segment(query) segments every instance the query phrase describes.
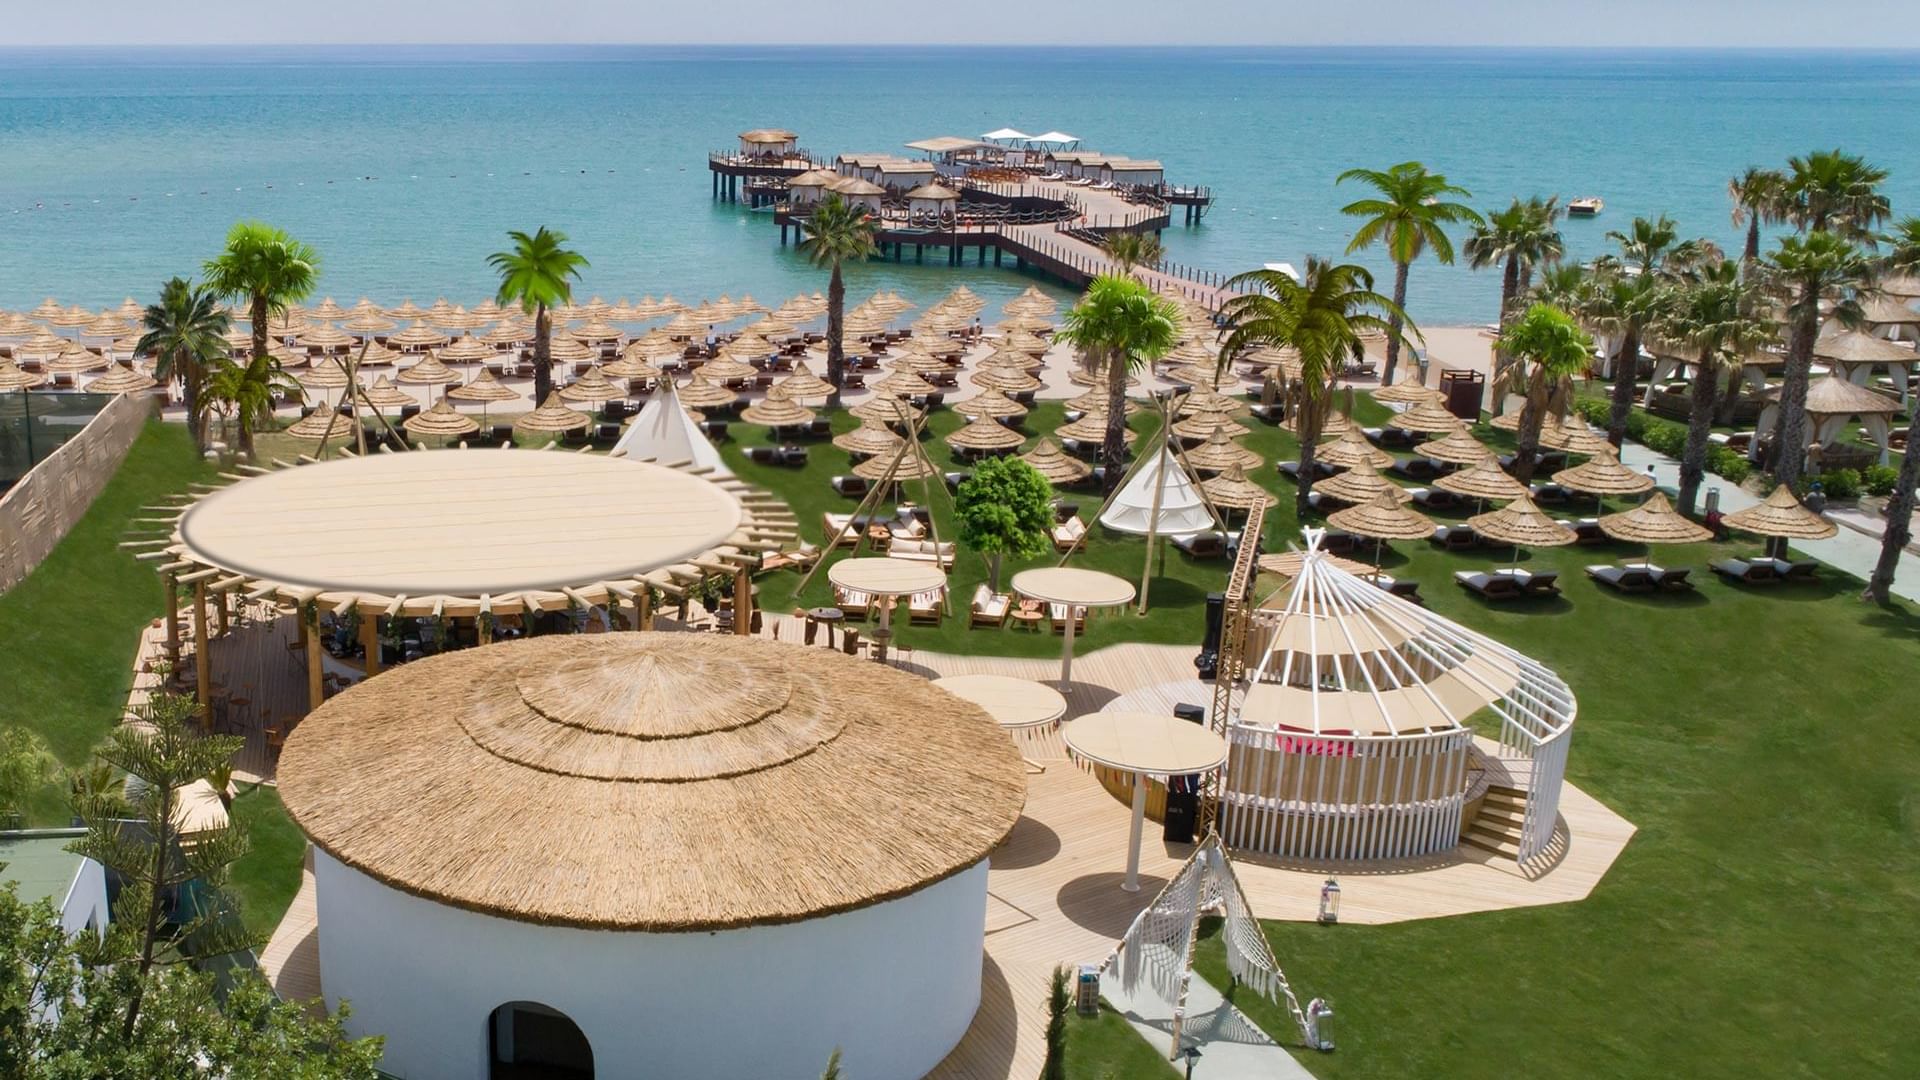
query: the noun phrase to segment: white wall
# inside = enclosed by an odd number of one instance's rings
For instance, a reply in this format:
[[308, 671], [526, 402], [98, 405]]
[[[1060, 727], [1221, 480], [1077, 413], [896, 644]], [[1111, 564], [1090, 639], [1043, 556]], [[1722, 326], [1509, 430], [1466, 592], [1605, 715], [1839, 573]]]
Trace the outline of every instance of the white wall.
[[788, 925], [684, 934], [614, 933], [532, 925], [444, 906], [388, 887], [315, 849], [322, 980], [330, 1007], [347, 998], [353, 1004], [352, 1033], [386, 1035], [384, 1070], [404, 1080], [466, 1080], [487, 1075], [486, 1022], [494, 1007], [512, 1000], [538, 1001], [570, 1016], [592, 1043], [598, 1077], [697, 1077], [703, 1080], [814, 1080], [834, 1046], [841, 1046], [846, 1073], [864, 1080], [914, 1080], [933, 1068], [963, 1036], [979, 1003], [987, 877], [986, 862], [902, 899], [842, 914]]

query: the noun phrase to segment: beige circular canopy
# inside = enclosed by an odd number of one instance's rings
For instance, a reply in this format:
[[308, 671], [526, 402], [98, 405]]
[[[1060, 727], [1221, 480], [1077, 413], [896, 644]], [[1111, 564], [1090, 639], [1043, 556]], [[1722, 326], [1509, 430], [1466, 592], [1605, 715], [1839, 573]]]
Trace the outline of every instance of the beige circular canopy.
[[1837, 526], [1806, 508], [1787, 485], [1778, 485], [1765, 500], [1748, 508], [1728, 514], [1722, 520], [1727, 527], [1764, 536], [1806, 540], [1828, 539], [1838, 534]]
[[1337, 468], [1348, 469], [1365, 462], [1377, 470], [1391, 467], [1395, 460], [1392, 455], [1376, 447], [1368, 441], [1358, 428], [1349, 427], [1338, 437], [1315, 447], [1315, 461]]
[[713, 482], [663, 466], [585, 455], [524, 451], [385, 454], [310, 465], [253, 477], [208, 495], [187, 510], [178, 531], [192, 560], [250, 577], [334, 593], [495, 596], [591, 581], [623, 579], [685, 560], [725, 543], [743, 523], [740, 499]]
[[844, 559], [829, 566], [828, 577], [832, 583], [848, 590], [882, 596], [907, 596], [939, 588], [946, 584], [946, 574], [934, 563], [878, 557]]
[[1389, 419], [1388, 425], [1417, 433], [1444, 434], [1457, 430], [1462, 420], [1433, 401], [1420, 401]]
[[943, 677], [932, 681], [934, 685], [982, 708], [1003, 728], [1020, 729], [1044, 726], [1065, 717], [1068, 702], [1058, 691], [1039, 682], [995, 674], [964, 674]]
[[1141, 773], [1177, 775], [1209, 771], [1223, 764], [1227, 755], [1227, 741], [1206, 727], [1167, 714], [1119, 711], [1086, 714], [1068, 723], [1062, 733], [1068, 748], [1080, 759], [1112, 768]]
[[1640, 505], [1629, 510], [1601, 516], [1598, 523], [1602, 531], [1611, 538], [1634, 543], [1656, 544], [1701, 543], [1713, 539], [1713, 532], [1685, 517], [1675, 510], [1664, 494], [1656, 492]]
[[1615, 455], [1612, 446], [1601, 439], [1602, 448], [1588, 460], [1577, 466], [1555, 472], [1552, 478], [1555, 483], [1572, 490], [1598, 496], [1636, 494], [1651, 490], [1655, 485], [1654, 477], [1646, 473], [1638, 472], [1622, 464]]
[[1356, 505], [1365, 503], [1382, 494], [1389, 496], [1400, 502], [1409, 502], [1413, 498], [1410, 492], [1382, 476], [1369, 461], [1359, 461], [1341, 473], [1315, 481], [1310, 487], [1313, 492]]
[[1104, 572], [1072, 567], [1053, 567], [1026, 570], [1015, 574], [1011, 583], [1014, 590], [1023, 596], [1044, 602], [1065, 604], [1080, 607], [1105, 607], [1122, 605], [1132, 601], [1136, 594], [1134, 585], [1126, 580]]
[[1497, 459], [1489, 453], [1475, 464], [1440, 477], [1433, 483], [1436, 488], [1467, 497], [1486, 500], [1505, 500], [1519, 498], [1528, 494], [1528, 488], [1502, 469]]
[[1575, 534], [1538, 509], [1529, 496], [1523, 494], [1501, 509], [1469, 517], [1468, 524], [1481, 536], [1497, 542], [1527, 547], [1552, 547], [1573, 544], [1577, 538]]
[[1439, 404], [1445, 399], [1440, 391], [1424, 386], [1418, 368], [1410, 365], [1401, 379], [1393, 384], [1374, 390], [1371, 395], [1378, 402], [1387, 403], [1416, 404], [1423, 401]]
[[1089, 465], [1065, 454], [1053, 439], [1043, 436], [1035, 446], [1019, 456], [1051, 483], [1056, 484], [1072, 483], [1089, 475], [1092, 469]]
[[1025, 800], [1024, 767], [1012, 744], [983, 711], [916, 676], [835, 653], [730, 636], [625, 633], [542, 637], [434, 656], [399, 668], [330, 701], [301, 722], [279, 761], [279, 789], [302, 832], [329, 855], [392, 887], [436, 902], [525, 922], [597, 929], [684, 932], [784, 923], [855, 909], [906, 895], [980, 864], [1016, 823]]
[[951, 405], [952, 411], [970, 419], [985, 417], [1023, 417], [1030, 411], [998, 389], [988, 388], [977, 395]]
[[987, 416], [980, 416], [946, 437], [945, 442], [952, 448], [978, 451], [1009, 450], [1020, 447], [1024, 442], [1024, 436]]
[[1435, 527], [1432, 520], [1402, 504], [1385, 491], [1366, 502], [1336, 512], [1328, 516], [1329, 525], [1355, 535], [1377, 540], [1399, 540], [1422, 539], [1431, 535]]
[[423, 411], [405, 420], [402, 425], [408, 432], [417, 435], [444, 437], [452, 437], [477, 431], [480, 425], [472, 418], [456, 411], [450, 402], [443, 398], [431, 408]]
[[1233, 509], [1250, 509], [1256, 506], [1273, 506], [1278, 500], [1270, 493], [1246, 477], [1243, 469], [1237, 463], [1214, 477], [1201, 481], [1200, 486], [1207, 496], [1217, 507]]
[[1417, 452], [1424, 458], [1468, 467], [1493, 455], [1491, 450], [1468, 432], [1466, 426], [1462, 425], [1442, 438], [1427, 441], [1419, 445]]

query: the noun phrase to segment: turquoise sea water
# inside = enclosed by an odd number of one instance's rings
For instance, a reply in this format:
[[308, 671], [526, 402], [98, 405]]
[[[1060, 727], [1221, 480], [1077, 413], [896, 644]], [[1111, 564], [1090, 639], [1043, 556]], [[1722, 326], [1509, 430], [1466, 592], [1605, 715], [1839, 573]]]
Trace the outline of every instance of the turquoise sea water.
[[[1094, 148], [1163, 160], [1171, 180], [1211, 185], [1218, 202], [1201, 227], [1167, 231], [1171, 258], [1222, 272], [1342, 250], [1351, 231], [1332, 180], [1342, 169], [1420, 159], [1472, 190], [1479, 207], [1533, 193], [1604, 196], [1605, 215], [1565, 227], [1572, 253], [1589, 256], [1636, 213], [1670, 212], [1687, 232], [1735, 243], [1723, 184], [1739, 168], [1837, 144], [1889, 168], [1895, 209], [1920, 214], [1920, 55], [1884, 53], [1578, 52], [1345, 49], [1169, 50], [1034, 48], [464, 48], [0, 51], [0, 307], [28, 307], [48, 295], [95, 306], [150, 294], [163, 276], [194, 270], [236, 218], [263, 217], [314, 243], [324, 255], [323, 291], [341, 298], [477, 300], [492, 289], [483, 260], [510, 227], [565, 229], [593, 263], [582, 288], [604, 296], [752, 294], [771, 301], [823, 285], [759, 214], [711, 201], [704, 155], [747, 127], [788, 126], [814, 151], [899, 151], [906, 140], [1011, 127], [1072, 131]], [[1413, 273], [1414, 316], [1433, 324], [1487, 321], [1498, 288], [1494, 275], [1423, 263]], [[989, 295], [1007, 295], [1028, 283], [1013, 271], [939, 266], [864, 266], [852, 288], [895, 287], [924, 300], [962, 281]]]

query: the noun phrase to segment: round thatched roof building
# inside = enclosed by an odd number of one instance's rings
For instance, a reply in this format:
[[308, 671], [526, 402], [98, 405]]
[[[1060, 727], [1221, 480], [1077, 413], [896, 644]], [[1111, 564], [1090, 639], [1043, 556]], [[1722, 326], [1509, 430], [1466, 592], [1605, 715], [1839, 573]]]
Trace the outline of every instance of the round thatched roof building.
[[919, 1077], [943, 1058], [969, 1026], [979, 998], [988, 854], [1015, 823], [1025, 799], [1020, 758], [985, 713], [914, 676], [835, 653], [713, 635], [621, 634], [535, 638], [419, 660], [335, 698], [302, 722], [283, 750], [278, 783], [291, 813], [315, 845], [322, 975], [328, 1000], [351, 999], [356, 1023], [387, 1035], [387, 1070], [411, 1077], [486, 1076], [488, 1064], [582, 1066], [646, 1060], [664, 1076], [813, 1076], [836, 1044], [863, 1076]]

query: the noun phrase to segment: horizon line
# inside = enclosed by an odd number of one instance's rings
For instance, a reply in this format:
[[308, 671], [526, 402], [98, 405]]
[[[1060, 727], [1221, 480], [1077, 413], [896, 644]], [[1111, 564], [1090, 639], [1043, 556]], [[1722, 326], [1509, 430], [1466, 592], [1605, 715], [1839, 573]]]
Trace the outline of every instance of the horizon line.
[[911, 49], [976, 49], [980, 48], [1162, 51], [1197, 50], [1239, 52], [1262, 50], [1307, 51], [1350, 49], [1403, 51], [1566, 52], [1605, 53], [1709, 52], [1768, 53], [1920, 53], [1920, 45], [1655, 44], [1475, 43], [1418, 44], [1399, 42], [1341, 42], [1289, 43], [1195, 42], [1169, 43], [1142, 42], [962, 41], [937, 43], [902, 41], [764, 41], [446, 41], [442, 40], [342, 41], [259, 40], [253, 41], [160, 42], [47, 42], [0, 44], [0, 53], [46, 50], [118, 49], [131, 50], [286, 48], [293, 49], [472, 48], [501, 49], [760, 49], [792, 51], [821, 48]]

